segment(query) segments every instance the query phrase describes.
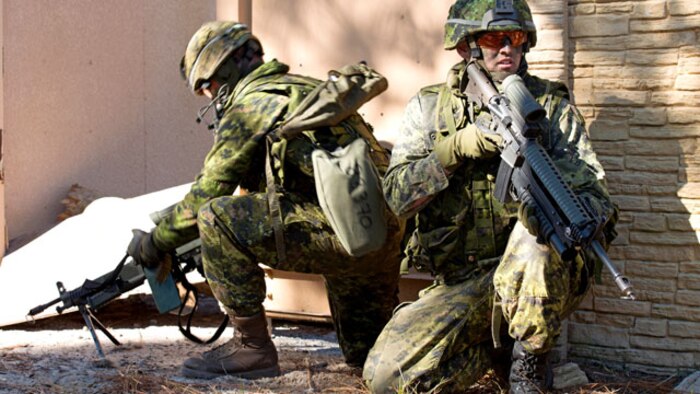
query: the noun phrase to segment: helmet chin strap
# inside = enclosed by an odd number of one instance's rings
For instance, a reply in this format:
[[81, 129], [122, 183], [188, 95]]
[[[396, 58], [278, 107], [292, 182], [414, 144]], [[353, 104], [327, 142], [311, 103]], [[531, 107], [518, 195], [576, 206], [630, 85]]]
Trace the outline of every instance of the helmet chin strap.
[[[470, 34], [466, 37], [470, 50], [470, 58], [472, 59], [483, 60], [483, 53], [481, 49], [477, 44], [475, 39], [474, 36]], [[482, 67], [483, 69], [483, 64]]]

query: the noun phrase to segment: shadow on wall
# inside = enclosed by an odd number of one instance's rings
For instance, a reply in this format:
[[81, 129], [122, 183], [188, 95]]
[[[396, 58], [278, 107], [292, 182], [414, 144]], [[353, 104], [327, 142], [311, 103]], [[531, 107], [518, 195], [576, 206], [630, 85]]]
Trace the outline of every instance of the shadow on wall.
[[611, 361], [627, 369], [666, 367], [686, 371], [698, 368], [691, 351], [682, 355], [668, 350], [686, 350], [695, 335], [684, 332], [698, 324], [700, 298], [697, 261], [700, 257], [700, 243], [697, 233], [700, 196], [698, 192], [698, 153], [700, 149], [700, 138], [694, 136], [689, 126], [676, 124], [673, 107], [663, 101], [654, 89], [645, 87], [643, 91], [626, 91], [620, 94], [610, 91], [593, 92], [594, 113], [589, 129], [598, 158], [605, 168], [609, 191], [620, 209], [620, 220], [616, 228], [619, 234], [609, 252], [611, 258], [630, 280], [637, 294], [637, 302], [619, 300], [621, 294], [608, 272], [603, 270], [603, 284], [595, 286], [591, 303], [583, 307], [584, 311], [574, 316], [569, 330], [570, 354], [574, 359]]
[[[694, 204], [688, 183], [689, 170], [698, 164], [692, 160], [699, 147], [697, 138], [686, 138], [675, 125], [666, 123], [659, 125], [661, 119], [666, 117], [666, 108], [644, 107], [634, 102], [613, 96], [605, 96], [589, 127], [595, 149], [606, 171], [609, 189], [621, 212], [621, 217], [617, 228], [619, 235], [612, 248], [611, 255], [617, 261], [624, 261], [625, 271], [637, 288], [641, 300], [651, 302], [673, 303], [674, 299], [669, 290], [676, 289], [680, 292], [685, 265], [700, 258], [700, 243], [692, 223], [692, 211]], [[602, 291], [601, 295], [617, 295], [611, 284], [612, 293]]]
[[443, 50], [443, 26], [449, 7], [454, 0], [433, 0], [429, 9], [416, 7], [399, 0], [389, 0], [360, 7], [350, 2], [313, 2], [309, 0], [289, 1], [272, 0], [254, 3], [254, 33], [260, 37], [267, 53], [266, 59], [276, 58], [290, 65], [292, 72], [324, 78], [328, 70], [347, 64], [363, 60], [386, 76], [389, 82], [389, 90], [362, 107], [360, 111], [375, 128], [375, 133], [379, 138], [390, 142], [394, 140], [401, 121], [401, 116], [407, 102], [422, 86], [443, 82], [450, 66], [459, 60], [457, 54]]
[[129, 8], [109, 2], [58, 2], [45, 3], [29, 2], [4, 2], [4, 57], [5, 147], [6, 193], [8, 239], [31, 238], [54, 226], [69, 187], [76, 182], [107, 196], [131, 197], [192, 181], [212, 143], [211, 134], [195, 123], [196, 111], [206, 102], [196, 99], [185, 87], [179, 73], [179, 62], [192, 33], [205, 21], [215, 18], [215, 5], [211, 2], [169, 2], [167, 6], [153, 2], [134, 2]]

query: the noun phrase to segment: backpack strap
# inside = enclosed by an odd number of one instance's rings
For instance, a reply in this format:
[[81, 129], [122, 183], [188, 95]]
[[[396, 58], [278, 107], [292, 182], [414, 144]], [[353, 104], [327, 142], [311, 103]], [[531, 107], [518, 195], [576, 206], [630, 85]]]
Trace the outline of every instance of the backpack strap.
[[[272, 226], [275, 237], [278, 258], [280, 262], [286, 262], [286, 252], [283, 233], [284, 232], [282, 214], [277, 193], [277, 188], [271, 163], [272, 145], [278, 139], [290, 139], [295, 137], [304, 130], [335, 126], [352, 116], [360, 106], [388, 88], [387, 79], [362, 62], [358, 64], [344, 66], [338, 70], [330, 70], [328, 80], [321, 82], [301, 100], [295, 98], [290, 101], [289, 116], [282, 121], [280, 125], [267, 133], [265, 170], [266, 182], [266, 192]], [[374, 140], [369, 129], [360, 128], [359, 133], [367, 142]], [[372, 147], [381, 152], [385, 151], [377, 144]]]
[[[456, 125], [452, 109], [452, 105], [450, 88], [445, 84], [440, 90], [438, 98], [438, 106], [443, 113], [444, 118], [450, 135], [457, 134]], [[439, 114], [436, 118], [436, 130], [440, 130]]]
[[271, 158], [271, 148], [273, 141], [273, 136], [268, 134], [266, 141], [266, 156], [265, 165], [266, 187], [266, 193], [270, 217], [274, 235], [278, 257], [278, 262], [282, 264], [286, 263], [286, 250], [284, 240], [284, 234], [282, 214], [278, 196], [277, 195], [277, 188], [274, 176], [272, 171]]

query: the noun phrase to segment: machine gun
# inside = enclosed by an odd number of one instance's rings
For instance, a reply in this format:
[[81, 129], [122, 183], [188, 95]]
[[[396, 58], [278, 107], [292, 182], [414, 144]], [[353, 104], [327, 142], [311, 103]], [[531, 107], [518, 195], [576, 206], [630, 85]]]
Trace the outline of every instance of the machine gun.
[[[125, 255], [113, 270], [93, 280], [86, 279], [82, 285], [68, 292], [61, 281], [57, 282], [59, 297], [49, 302], [33, 308], [29, 311], [28, 316], [35, 316], [53, 305], [60, 303], [55, 310], [60, 314], [73, 307], [77, 307], [82, 316], [95, 344], [99, 357], [104, 360], [105, 356], [101, 345], [95, 331], [95, 326], [104, 333], [113, 344], [122, 345], [96, 317], [95, 313], [105, 305], [123, 294], [140, 286], [146, 281], [149, 283], [155, 303], [160, 313], [167, 313], [178, 309], [178, 327], [185, 337], [199, 344], [210, 343], [218, 339], [228, 324], [228, 315], [226, 315], [217, 330], [209, 340], [201, 340], [191, 332], [191, 323], [200, 303], [197, 288], [189, 282], [186, 276], [189, 272], [196, 270], [203, 276], [201, 261], [201, 242], [198, 238], [174, 250], [170, 257], [172, 261], [171, 271], [163, 283], [156, 280], [156, 270], [143, 267]], [[150, 215], [156, 224], [172, 211], [174, 205]], [[183, 329], [182, 318], [185, 314], [189, 317]], [[178, 286], [184, 290], [182, 298]]]
[[548, 245], [565, 261], [571, 260], [582, 250], [593, 252], [613, 276], [615, 282], [626, 298], [636, 299], [630, 281], [618, 271], [598, 239], [609, 218], [599, 217], [576, 195], [565, 181], [547, 153], [537, 140], [541, 132], [540, 123], [547, 113], [534, 98], [518, 75], [511, 75], [502, 82], [504, 94], [500, 94], [475, 62], [471, 61], [467, 67], [470, 86], [480, 93], [482, 102], [486, 104], [498, 125], [497, 132], [503, 139], [501, 147], [501, 162], [496, 179], [495, 196], [501, 203], [512, 199], [533, 206], [539, 224], [538, 237]]

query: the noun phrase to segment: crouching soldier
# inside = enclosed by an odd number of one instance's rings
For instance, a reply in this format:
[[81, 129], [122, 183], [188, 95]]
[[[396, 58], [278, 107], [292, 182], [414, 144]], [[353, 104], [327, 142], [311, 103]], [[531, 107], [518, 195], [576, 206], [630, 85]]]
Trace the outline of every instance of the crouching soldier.
[[[494, 196], [502, 140], [496, 133], [492, 114], [468, 80], [467, 63], [474, 60], [497, 87], [508, 75], [519, 74], [531, 94], [547, 111], [540, 142], [576, 195], [599, 217], [612, 218], [603, 230], [606, 245], [614, 236], [616, 209], [608, 196], [603, 169], [591, 147], [582, 117], [569, 100], [568, 90], [561, 84], [529, 75], [524, 54], [537, 43], [537, 34], [526, 0], [457, 0], [450, 9], [445, 26], [444, 49], [455, 50], [462, 60], [449, 71], [446, 83], [423, 88], [408, 104], [401, 129], [384, 182], [385, 195], [393, 211], [402, 217], [417, 216], [416, 229], [407, 248], [408, 259], [418, 268], [431, 272], [437, 280], [416, 302], [398, 309], [371, 351], [364, 368], [364, 378], [374, 393], [417, 392], [463, 393], [491, 367], [512, 362], [508, 375], [511, 393], [540, 393], [548, 388], [546, 357], [560, 332], [562, 320], [576, 308], [590, 287], [594, 261], [582, 253], [565, 262], [547, 246], [537, 242], [538, 225], [531, 206], [502, 202]], [[501, 316], [507, 360], [499, 359], [491, 338], [500, 339], [499, 320]]]
[[[266, 293], [264, 272], [259, 263], [282, 270], [324, 275], [339, 343], [347, 364], [361, 368], [369, 350], [397, 304], [399, 253], [402, 226], [386, 205], [384, 214], [388, 229], [385, 242], [379, 249], [359, 257], [350, 256], [342, 246], [319, 205], [310, 153], [319, 144], [329, 151], [349, 144], [357, 138], [365, 138], [372, 148], [372, 160], [381, 173], [388, 166], [388, 155], [372, 136], [370, 128], [357, 113], [342, 122], [342, 126], [306, 131], [299, 137], [267, 145], [266, 132], [277, 128], [303, 99], [321, 82], [306, 76], [290, 74], [288, 66], [276, 60], [264, 62], [262, 45], [245, 25], [232, 22], [211, 22], [203, 25], [190, 40], [181, 64], [183, 76], [192, 92], [209, 98], [211, 102], [200, 114], [211, 108], [214, 112], [214, 143], [190, 191], [168, 216], [152, 232], [140, 234], [140, 246], [133, 257], [147, 267], [162, 264], [164, 254], [197, 237], [201, 238], [204, 273], [215, 297], [224, 307], [234, 326], [234, 339], [200, 356], [185, 360], [182, 371], [186, 377], [207, 378], [228, 375], [250, 378], [280, 375], [277, 351], [269, 335], [263, 305]], [[276, 190], [274, 195], [279, 211], [270, 213], [267, 165]], [[281, 234], [273, 229], [273, 219], [279, 219]], [[233, 195], [238, 186], [248, 192]]]

